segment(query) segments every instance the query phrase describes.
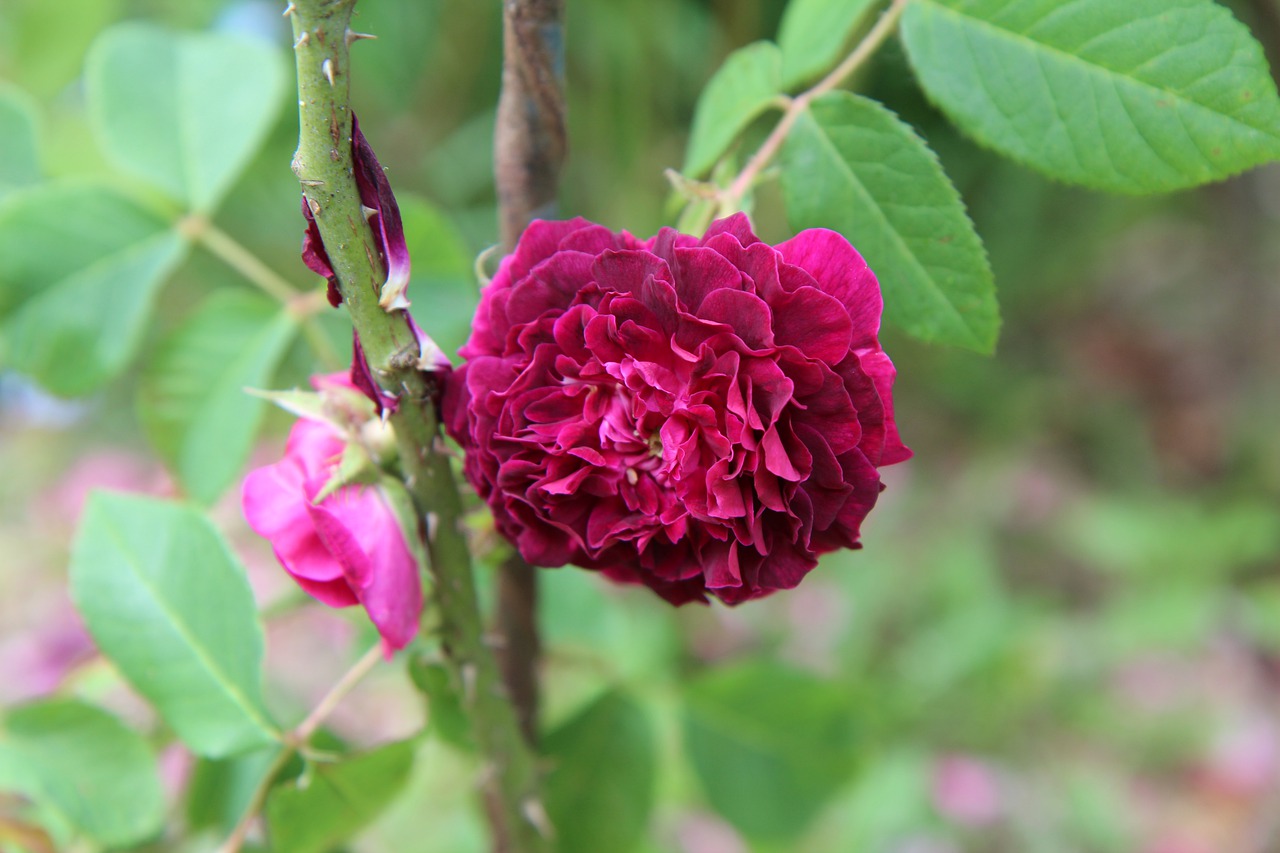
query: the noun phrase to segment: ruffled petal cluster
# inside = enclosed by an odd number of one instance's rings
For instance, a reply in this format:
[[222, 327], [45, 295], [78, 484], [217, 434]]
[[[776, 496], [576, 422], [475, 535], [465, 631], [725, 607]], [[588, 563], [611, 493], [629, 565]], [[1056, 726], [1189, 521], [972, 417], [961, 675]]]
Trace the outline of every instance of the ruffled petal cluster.
[[[394, 512], [376, 485], [356, 484], [342, 486], [319, 501], [315, 501], [331, 480], [347, 446], [342, 436], [329, 423], [304, 418], [297, 421], [291, 431], [282, 461], [252, 471], [245, 479], [242, 492], [243, 512], [253, 530], [270, 541], [278, 561], [307, 593], [331, 607], [363, 606], [381, 635], [387, 652], [406, 647], [416, 635], [423, 602], [419, 569]], [[345, 386], [344, 378], [337, 375], [328, 379]]]
[[577, 564], [623, 582], [645, 584], [674, 604], [715, 597], [732, 604], [797, 585], [823, 552], [859, 545], [859, 526], [883, 489], [877, 468], [910, 458], [895, 426], [891, 395], [895, 369], [877, 341], [882, 305], [878, 282], [860, 255], [836, 232], [812, 229], [774, 247], [759, 241], [742, 214], [714, 223], [701, 239], [666, 229], [647, 241], [580, 220], [533, 223], [482, 295], [462, 365], [448, 385], [444, 404], [450, 433], [467, 449], [465, 475], [492, 509], [498, 528], [534, 566]]

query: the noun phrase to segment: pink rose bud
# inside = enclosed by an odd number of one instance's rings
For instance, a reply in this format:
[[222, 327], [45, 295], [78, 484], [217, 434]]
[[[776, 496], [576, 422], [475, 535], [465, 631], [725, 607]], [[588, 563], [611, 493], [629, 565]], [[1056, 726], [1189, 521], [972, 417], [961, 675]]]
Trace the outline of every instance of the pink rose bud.
[[646, 584], [674, 605], [714, 596], [732, 604], [796, 586], [824, 551], [859, 546], [859, 526], [883, 489], [877, 468], [910, 458], [894, 424], [891, 390], [895, 370], [877, 341], [882, 305], [878, 282], [860, 255], [838, 233], [813, 229], [775, 247], [757, 240], [745, 214], [715, 222], [702, 239], [665, 229], [647, 242], [581, 220], [532, 223], [483, 293], [461, 368], [446, 385], [445, 414], [451, 434], [467, 449], [465, 475], [492, 509], [498, 528], [534, 566], [577, 564], [622, 582]]
[[[270, 541], [278, 561], [306, 592], [332, 608], [361, 604], [381, 635], [388, 654], [407, 645], [415, 637], [422, 608], [422, 592], [418, 566], [394, 512], [376, 484], [350, 484], [339, 487], [317, 503], [315, 499], [328, 484], [346, 448], [343, 438], [330, 424], [302, 418], [293, 426], [282, 461], [252, 471], [244, 480], [242, 496], [244, 514], [253, 530]], [[342, 383], [342, 378], [330, 377], [331, 381]]]

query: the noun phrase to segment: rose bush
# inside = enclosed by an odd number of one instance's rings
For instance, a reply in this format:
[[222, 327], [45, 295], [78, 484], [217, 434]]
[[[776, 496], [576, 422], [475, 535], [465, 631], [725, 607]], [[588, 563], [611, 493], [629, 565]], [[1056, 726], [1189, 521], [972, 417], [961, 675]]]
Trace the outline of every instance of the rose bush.
[[[333, 608], [362, 604], [382, 637], [387, 653], [407, 646], [416, 635], [422, 606], [422, 587], [417, 563], [394, 512], [376, 484], [354, 483], [342, 486], [317, 501], [335, 473], [347, 445], [344, 437], [331, 423], [303, 417], [293, 425], [282, 461], [252, 471], [245, 479], [242, 492], [243, 512], [253, 530], [270, 541], [278, 561], [308, 594]], [[337, 374], [317, 380], [317, 388], [328, 384], [352, 388], [347, 376]]]
[[580, 565], [622, 582], [646, 584], [675, 605], [714, 596], [732, 604], [795, 586], [826, 551], [859, 545], [859, 526], [883, 489], [877, 468], [910, 458], [895, 427], [891, 395], [895, 369], [877, 341], [882, 305], [877, 279], [848, 241], [833, 231], [810, 229], [774, 248], [755, 237], [745, 214], [715, 222], [701, 239], [666, 229], [646, 241], [581, 220], [533, 223], [483, 293], [462, 365], [446, 387], [445, 416], [450, 433], [466, 450], [465, 475], [492, 509], [498, 528], [532, 565]]

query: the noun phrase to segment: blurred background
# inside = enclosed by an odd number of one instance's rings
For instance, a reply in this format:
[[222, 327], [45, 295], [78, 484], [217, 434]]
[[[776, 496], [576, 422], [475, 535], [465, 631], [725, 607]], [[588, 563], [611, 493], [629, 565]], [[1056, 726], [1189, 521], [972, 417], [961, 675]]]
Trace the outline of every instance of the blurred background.
[[[992, 256], [1005, 325], [995, 357], [921, 345], [888, 328], [882, 341], [900, 370], [895, 393], [900, 429], [916, 458], [884, 472], [889, 487], [863, 529], [864, 551], [833, 555], [794, 592], [743, 606], [672, 609], [643, 591], [610, 587], [576, 568], [544, 572], [545, 718], [551, 752], [572, 748], [555, 731], [608, 689], [623, 688], [642, 717], [639, 759], [615, 759], [605, 772], [652, 777], [653, 810], [642, 851], [736, 851], [1266, 853], [1280, 848], [1280, 168], [1273, 166], [1200, 191], [1152, 199], [1114, 198], [1056, 186], [965, 141], [923, 99], [895, 42], [857, 84], [889, 105], [931, 141], [962, 193]], [[0, 364], [0, 702], [11, 704], [59, 690], [94, 697], [147, 726], [147, 712], [95, 655], [64, 590], [68, 545], [86, 491], [99, 487], [172, 495], [177, 489], [143, 436], [135, 400], [149, 354], [200, 298], [217, 289], [247, 287], [227, 266], [197, 249], [167, 284], [136, 370], [88, 399], [60, 400]], [[500, 74], [500, 3], [453, 0], [360, 0], [357, 28], [379, 36], [354, 48], [353, 104], [407, 211], [417, 318], [451, 352], [463, 340], [474, 299], [473, 256], [496, 241], [490, 142]], [[697, 93], [728, 50], [775, 34], [784, 0], [566, 0], [571, 144], [561, 210], [646, 237], [674, 218], [662, 169], [679, 166]], [[0, 193], [24, 183], [111, 174], [89, 131], [82, 74], [85, 52], [101, 31], [124, 19], [254, 34], [289, 47], [281, 4], [206, 0], [6, 0], [0, 6], [0, 91], [35, 120], [37, 173], [5, 172], [24, 152], [0, 138]], [[245, 559], [268, 622], [268, 694], [284, 720], [303, 713], [373, 640], [359, 616], [304, 603], [241, 518], [234, 487], [213, 510]], [[350, 846], [350, 851], [480, 851], [484, 824], [464, 780], [475, 770], [444, 706], [434, 708], [408, 793]], [[299, 288], [321, 286], [299, 263], [298, 185], [288, 166], [298, 126], [288, 95], [267, 144], [215, 216], [220, 227]], [[371, 745], [417, 731], [429, 715], [398, 661], [377, 671], [333, 717], [334, 737]], [[164, 764], [177, 822], [218, 834], [253, 774], [246, 762], [195, 762], [173, 749]], [[1280, 66], [1280, 3], [1230, 3]], [[773, 188], [757, 194], [757, 230], [771, 243], [790, 236]], [[285, 358], [272, 386], [293, 387], [319, 368], [301, 344]], [[289, 419], [270, 413], [255, 462], [277, 456]], [[326, 318], [338, 348], [348, 336], [338, 312]], [[599, 733], [602, 757], [630, 728]]]

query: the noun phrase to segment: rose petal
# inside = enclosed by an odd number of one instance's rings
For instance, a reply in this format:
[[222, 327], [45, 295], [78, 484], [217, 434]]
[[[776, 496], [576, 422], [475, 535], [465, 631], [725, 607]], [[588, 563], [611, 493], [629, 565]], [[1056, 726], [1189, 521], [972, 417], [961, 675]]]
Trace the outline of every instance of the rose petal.
[[878, 282], [862, 257], [842, 235], [826, 229], [810, 229], [775, 247], [785, 262], [797, 266], [813, 276], [822, 291], [838, 299], [846, 308], [854, 326], [852, 347], [870, 346], [878, 332], [883, 305]]

